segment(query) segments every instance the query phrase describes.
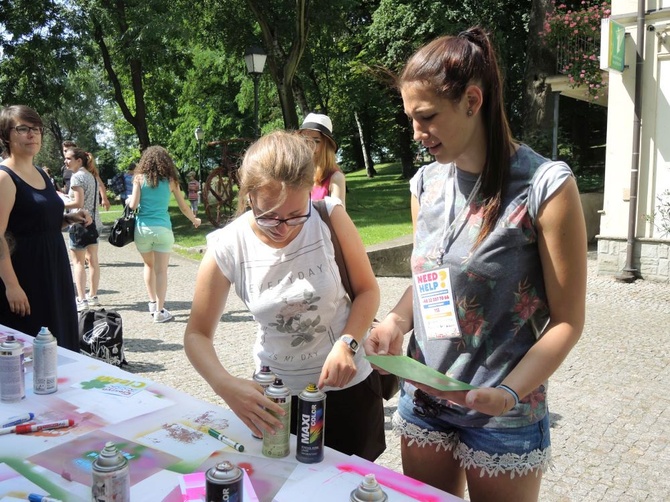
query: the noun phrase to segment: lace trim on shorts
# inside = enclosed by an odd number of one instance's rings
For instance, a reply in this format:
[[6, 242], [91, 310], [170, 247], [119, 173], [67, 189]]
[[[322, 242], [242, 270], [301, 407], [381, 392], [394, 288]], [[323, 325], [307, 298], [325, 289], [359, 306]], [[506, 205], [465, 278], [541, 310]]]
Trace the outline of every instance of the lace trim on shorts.
[[535, 470], [536, 475], [540, 472], [546, 472], [551, 466], [551, 446], [543, 451], [537, 449], [522, 455], [511, 453], [501, 455], [497, 454], [491, 454], [481, 451], [475, 451], [460, 441], [456, 432], [445, 433], [437, 431], [428, 431], [406, 421], [396, 411], [392, 417], [392, 421], [394, 433], [408, 439], [408, 446], [415, 444], [421, 447], [434, 445], [439, 453], [441, 448], [447, 451], [453, 451], [454, 459], [460, 459], [460, 466], [465, 469], [475, 468], [481, 470], [481, 478], [486, 474], [491, 477], [509, 473], [511, 479], [517, 476], [523, 476]]

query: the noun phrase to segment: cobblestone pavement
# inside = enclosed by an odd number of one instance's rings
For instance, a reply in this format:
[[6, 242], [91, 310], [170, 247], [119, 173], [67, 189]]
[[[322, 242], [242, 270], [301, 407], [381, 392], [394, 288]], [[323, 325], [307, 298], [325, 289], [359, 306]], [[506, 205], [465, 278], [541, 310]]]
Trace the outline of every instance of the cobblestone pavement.
[[[670, 331], [670, 285], [643, 281], [627, 284], [616, 282], [611, 276], [596, 277], [595, 262], [591, 256], [589, 267], [586, 328], [581, 340], [551, 380], [550, 398], [554, 466], [544, 477], [540, 500], [552, 502], [577, 501], [670, 501], [670, 477], [667, 471], [670, 466], [670, 353], [668, 336]], [[102, 269], [99, 296], [104, 307], [118, 311], [123, 317], [128, 370], [186, 392], [203, 400], [225, 406], [191, 367], [183, 351], [183, 333], [188, 317], [198, 262], [173, 254], [170, 261], [166, 307], [175, 315], [174, 321], [154, 325], [147, 309], [147, 297], [143, 283], [141, 259], [133, 244], [117, 250], [104, 241], [100, 246]], [[252, 371], [253, 319], [239, 299], [233, 293], [217, 330], [216, 349], [225, 367], [234, 375], [250, 378]], [[390, 417], [397, 407], [395, 399], [386, 404], [388, 448], [377, 463], [401, 472], [398, 438], [390, 432]], [[394, 304], [408, 283], [408, 279], [380, 278], [382, 301], [379, 313], [383, 316]]]

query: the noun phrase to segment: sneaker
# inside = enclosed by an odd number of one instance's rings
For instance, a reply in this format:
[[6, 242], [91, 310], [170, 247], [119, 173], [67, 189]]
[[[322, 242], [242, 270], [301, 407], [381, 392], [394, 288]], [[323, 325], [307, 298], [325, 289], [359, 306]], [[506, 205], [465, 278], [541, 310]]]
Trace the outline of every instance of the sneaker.
[[88, 301], [85, 299], [80, 300], [78, 297], [76, 300], [77, 312], [81, 312], [89, 309]]
[[99, 296], [88, 296], [87, 299], [88, 305], [92, 307], [95, 306], [99, 306], [100, 304], [98, 297]]
[[157, 302], [155, 301], [151, 301], [149, 302], [148, 303], [148, 307], [149, 313], [153, 315], [156, 312], [157, 308]]
[[156, 323], [163, 323], [169, 321], [173, 318], [173, 315], [168, 311], [164, 308], [160, 311], [157, 311], [153, 313], [154, 321]]

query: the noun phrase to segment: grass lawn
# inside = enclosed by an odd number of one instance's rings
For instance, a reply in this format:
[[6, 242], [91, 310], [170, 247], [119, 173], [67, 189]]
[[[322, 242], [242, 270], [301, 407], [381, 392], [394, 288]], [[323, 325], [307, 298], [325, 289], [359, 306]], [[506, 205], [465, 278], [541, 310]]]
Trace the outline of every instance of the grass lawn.
[[[356, 225], [364, 243], [367, 246], [412, 233], [410, 206], [409, 181], [401, 179], [401, 168], [399, 163], [375, 165], [378, 175], [373, 178], [367, 178], [364, 170], [353, 172], [346, 175], [348, 189], [347, 200], [347, 211]], [[206, 219], [203, 205], [198, 214], [203, 220], [202, 225], [197, 229], [183, 216], [173, 197], [169, 208], [176, 244], [175, 252], [198, 259], [202, 256], [198, 252], [189, 251], [189, 248], [204, 247], [207, 234], [216, 228]], [[113, 204], [109, 211], [100, 211], [103, 223], [111, 225], [121, 214], [123, 207], [119, 204]]]

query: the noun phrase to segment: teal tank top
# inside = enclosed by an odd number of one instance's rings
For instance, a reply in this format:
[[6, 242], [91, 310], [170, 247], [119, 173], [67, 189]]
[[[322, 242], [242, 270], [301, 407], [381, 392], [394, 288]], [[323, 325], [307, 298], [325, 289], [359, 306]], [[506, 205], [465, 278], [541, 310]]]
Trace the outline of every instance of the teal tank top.
[[140, 202], [136, 219], [137, 224], [143, 226], [154, 226], [172, 228], [168, 208], [170, 197], [170, 182], [166, 179], [161, 179], [156, 187], [149, 186], [146, 181], [142, 181]]

